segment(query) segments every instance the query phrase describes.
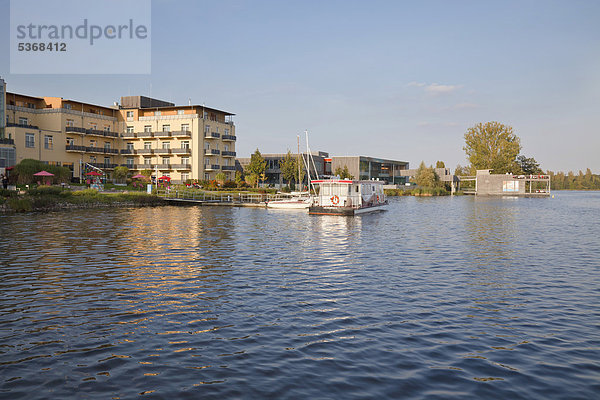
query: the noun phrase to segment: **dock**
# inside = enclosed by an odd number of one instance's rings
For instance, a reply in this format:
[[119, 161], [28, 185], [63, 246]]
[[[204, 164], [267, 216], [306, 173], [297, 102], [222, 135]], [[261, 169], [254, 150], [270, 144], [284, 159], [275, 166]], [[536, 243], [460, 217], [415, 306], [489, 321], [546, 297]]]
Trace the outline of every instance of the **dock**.
[[169, 202], [183, 204], [193, 204], [205, 206], [226, 206], [249, 207], [266, 207], [266, 202], [272, 200], [281, 199], [280, 195], [242, 193], [233, 194], [231, 193], [224, 193], [206, 192], [195, 190], [159, 189], [156, 195]]

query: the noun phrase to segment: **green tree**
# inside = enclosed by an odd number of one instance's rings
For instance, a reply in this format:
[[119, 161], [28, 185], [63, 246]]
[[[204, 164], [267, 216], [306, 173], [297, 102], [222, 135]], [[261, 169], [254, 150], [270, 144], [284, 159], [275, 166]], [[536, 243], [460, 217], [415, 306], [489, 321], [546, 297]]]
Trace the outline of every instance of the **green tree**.
[[291, 181], [296, 178], [297, 172], [297, 160], [292, 156], [291, 151], [288, 150], [286, 156], [279, 162], [279, 166], [284, 180], [286, 180], [291, 187]]
[[117, 166], [119, 167], [115, 167], [113, 175], [116, 180], [121, 182], [125, 180], [127, 177], [129, 173], [129, 168], [125, 166]]
[[216, 181], [222, 185], [223, 184], [224, 184], [227, 179], [226, 173], [220, 172], [216, 174], [215, 179]]
[[148, 169], [145, 169], [140, 172], [141, 175], [143, 175], [149, 179], [152, 175], [152, 170]]
[[42, 179], [44, 182], [49, 181], [56, 183], [65, 182], [65, 183], [69, 181], [72, 175], [71, 171], [67, 167], [63, 167], [54, 165], [48, 165], [41, 161], [33, 159], [24, 159], [15, 166], [12, 174], [16, 177], [16, 182], [20, 184], [27, 184], [36, 182], [38, 179], [32, 175], [43, 170], [44, 170], [55, 175], [52, 177]]
[[[247, 171], [249, 175], [253, 175], [256, 177], [255, 182], [257, 188], [258, 186], [259, 177], [266, 172], [266, 168], [267, 162], [262, 156], [258, 148], [257, 148], [255, 152], [251, 155], [251, 159], [249, 164], [247, 167]], [[248, 182], [248, 179], [245, 180]]]
[[436, 168], [445, 168], [445, 163], [442, 161], [437, 161], [436, 164]]
[[238, 187], [241, 187], [244, 180], [243, 178], [243, 174], [242, 172], [238, 170], [235, 174], [235, 182]]
[[432, 166], [428, 167], [425, 165], [424, 161], [422, 161], [415, 175], [415, 180], [416, 184], [422, 187], [433, 188], [440, 186], [440, 181], [439, 177]]
[[347, 165], [344, 165], [343, 170], [342, 168], [338, 166], [335, 171], [334, 174], [342, 179], [350, 179], [350, 180], [354, 179], [354, 176], [350, 174]]
[[480, 123], [468, 129], [464, 136], [465, 140], [465, 145], [463, 148], [472, 167], [476, 169], [490, 169], [499, 174], [518, 171], [519, 167], [515, 160], [521, 149], [520, 139], [513, 132], [512, 127], [504, 125], [498, 122], [492, 121], [484, 124]]
[[539, 174], [543, 172], [536, 160], [533, 158], [528, 158], [523, 155], [519, 155], [516, 160], [516, 162], [519, 166], [522, 173], [525, 174]]
[[246, 174], [245, 179], [246, 183], [250, 186], [254, 186], [258, 184], [258, 175], [254, 174]]

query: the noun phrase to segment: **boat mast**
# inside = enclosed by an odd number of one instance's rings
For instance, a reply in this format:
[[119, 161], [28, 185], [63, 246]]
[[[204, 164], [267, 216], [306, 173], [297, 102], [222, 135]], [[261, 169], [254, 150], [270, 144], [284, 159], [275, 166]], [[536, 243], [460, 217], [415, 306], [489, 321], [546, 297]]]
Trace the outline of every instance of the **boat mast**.
[[297, 143], [298, 147], [297, 156], [298, 174], [298, 182], [300, 187], [299, 191], [301, 194], [302, 190], [302, 187], [300, 171], [300, 152], [299, 135], [297, 135]]

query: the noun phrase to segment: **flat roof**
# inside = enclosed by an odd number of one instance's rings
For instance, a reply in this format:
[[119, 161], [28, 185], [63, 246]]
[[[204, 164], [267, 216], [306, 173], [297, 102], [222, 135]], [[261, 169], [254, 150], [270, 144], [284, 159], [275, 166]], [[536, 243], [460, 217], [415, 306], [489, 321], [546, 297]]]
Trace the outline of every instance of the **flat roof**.
[[201, 105], [181, 105], [179, 106], [175, 105], [174, 106], [170, 106], [148, 107], [143, 108], [131, 107], [123, 107], [120, 109], [128, 109], [151, 110], [157, 110], [174, 109], [172, 110], [181, 109], [187, 109], [202, 108], [206, 110], [210, 110], [219, 112], [227, 115], [234, 116], [235, 114], [222, 110]]

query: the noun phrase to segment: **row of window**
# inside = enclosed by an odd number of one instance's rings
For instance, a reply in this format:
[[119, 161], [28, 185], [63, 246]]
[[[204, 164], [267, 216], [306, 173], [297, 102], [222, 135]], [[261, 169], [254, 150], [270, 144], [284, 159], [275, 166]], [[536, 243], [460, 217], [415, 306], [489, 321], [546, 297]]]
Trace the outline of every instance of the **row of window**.
[[[217, 117], [216, 113], [210, 113], [210, 114], [206, 111], [204, 111], [203, 115], [203, 119], [208, 119], [210, 116], [210, 120], [215, 121], [217, 121]], [[134, 118], [134, 111], [128, 111], [126, 112], [126, 116], [129, 120], [130, 119]], [[160, 116], [162, 115], [162, 111], [154, 111], [154, 116]], [[186, 111], [182, 110], [177, 110], [177, 115], [184, 115]]]
[[[25, 147], [30, 148], [34, 148], [35, 146], [35, 134], [31, 133], [26, 133], [25, 138]], [[53, 136], [51, 135], [44, 135], [44, 148], [49, 150], [53, 149]]]
[[[162, 132], [171, 132], [171, 124], [162, 124]], [[189, 132], [190, 130], [189, 124], [180, 124], [180, 131]], [[149, 133], [153, 131], [152, 125], [144, 125], [144, 132]], [[127, 126], [126, 130], [128, 134], [129, 133], [134, 133], [134, 126]], [[205, 133], [211, 133], [211, 126], [206, 124], [205, 129]], [[224, 135], [229, 135], [230, 129], [225, 127], [224, 131]], [[215, 127], [215, 132], [219, 134], [219, 126]]]

